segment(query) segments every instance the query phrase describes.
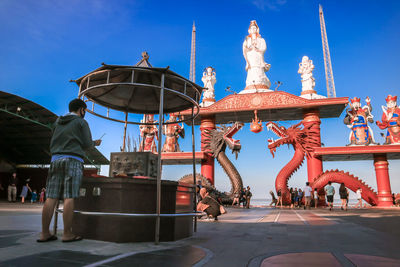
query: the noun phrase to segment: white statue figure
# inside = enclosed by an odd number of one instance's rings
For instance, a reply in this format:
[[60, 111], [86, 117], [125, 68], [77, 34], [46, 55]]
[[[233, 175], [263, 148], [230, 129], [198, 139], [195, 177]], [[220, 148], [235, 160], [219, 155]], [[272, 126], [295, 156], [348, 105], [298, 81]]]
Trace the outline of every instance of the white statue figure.
[[315, 99], [326, 98], [323, 96], [317, 95], [316, 91], [314, 90], [315, 84], [315, 78], [314, 78], [312, 73], [314, 69], [313, 61], [308, 58], [308, 56], [303, 56], [302, 59], [301, 63], [299, 63], [299, 67], [298, 72], [301, 76], [302, 88], [301, 97], [309, 99]]
[[205, 89], [203, 92], [203, 98], [202, 102], [199, 106], [206, 107], [211, 105], [216, 102], [215, 101], [214, 86], [216, 82], [216, 76], [215, 69], [211, 67], [208, 67], [204, 70], [203, 74], [202, 81], [204, 84]]
[[314, 70], [314, 66], [312, 60], [310, 60], [307, 56], [303, 56], [302, 61], [299, 65], [299, 68], [298, 73], [301, 74], [302, 90], [302, 94], [305, 93], [316, 93], [314, 89], [315, 85], [315, 79], [313, 76], [312, 71]]
[[271, 83], [264, 72], [268, 71], [270, 69], [270, 65], [264, 61], [264, 54], [267, 48], [266, 43], [259, 33], [259, 27], [254, 19], [250, 24], [248, 31], [249, 34], [246, 38], [243, 44], [243, 54], [246, 61], [246, 69], [247, 73], [246, 86], [245, 90], [240, 93], [251, 93], [246, 90], [251, 90], [251, 92], [269, 92], [273, 90], [269, 90]]

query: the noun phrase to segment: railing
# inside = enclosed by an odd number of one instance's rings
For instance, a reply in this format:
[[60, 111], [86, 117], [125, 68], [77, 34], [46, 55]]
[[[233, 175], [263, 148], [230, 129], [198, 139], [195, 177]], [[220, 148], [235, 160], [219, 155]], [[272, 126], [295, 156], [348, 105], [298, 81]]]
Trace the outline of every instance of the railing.
[[[181, 213], [167, 214], [156, 214], [158, 213], [150, 214], [126, 213], [101, 212], [94, 212], [80, 211], [74, 210], [74, 213], [82, 214], [83, 215], [102, 216], [106, 216], [127, 217], [178, 217], [201, 217], [206, 215], [206, 213], [202, 212]], [[63, 213], [63, 209], [61, 209], [57, 208], [56, 210], [55, 208], [54, 230], [54, 235], [58, 234], [57, 233], [57, 229], [58, 213]]]

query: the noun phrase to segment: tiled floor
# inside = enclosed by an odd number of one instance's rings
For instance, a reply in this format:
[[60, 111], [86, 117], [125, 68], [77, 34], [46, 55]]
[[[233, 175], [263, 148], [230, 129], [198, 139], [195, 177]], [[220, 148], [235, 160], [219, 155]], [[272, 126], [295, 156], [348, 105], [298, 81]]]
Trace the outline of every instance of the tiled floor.
[[282, 266], [400, 266], [400, 256], [397, 245], [400, 235], [398, 224], [400, 220], [400, 210], [352, 210], [345, 212], [337, 210], [332, 212], [323, 209], [301, 210], [262, 208], [244, 209], [228, 208], [228, 214], [221, 216], [218, 222], [208, 221], [198, 221], [198, 230], [193, 237], [174, 242], [164, 242], [159, 245], [152, 243], [116, 243], [88, 240], [68, 244], [60, 242], [62, 225], [62, 219], [59, 223], [59, 240], [42, 244], [36, 242], [40, 228], [40, 206], [3, 205], [0, 201], [0, 266], [119, 266]]

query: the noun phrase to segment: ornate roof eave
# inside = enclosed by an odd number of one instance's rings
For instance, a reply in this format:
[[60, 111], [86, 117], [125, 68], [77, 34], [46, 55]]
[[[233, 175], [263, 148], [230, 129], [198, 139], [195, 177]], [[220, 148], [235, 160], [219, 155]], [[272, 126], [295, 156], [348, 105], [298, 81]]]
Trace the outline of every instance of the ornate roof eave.
[[[303, 120], [303, 113], [309, 110], [318, 109], [320, 113], [320, 118], [339, 117], [343, 110], [348, 105], [348, 97], [316, 99], [310, 100], [282, 91], [245, 94], [236, 94], [230, 95], [222, 99], [207, 107], [201, 108], [199, 115], [195, 121], [196, 125], [200, 124], [200, 117], [214, 116], [217, 124], [228, 123], [232, 121], [251, 122], [254, 117], [254, 110], [258, 110], [258, 116], [262, 121]], [[181, 115], [188, 115], [190, 111], [184, 111]]]

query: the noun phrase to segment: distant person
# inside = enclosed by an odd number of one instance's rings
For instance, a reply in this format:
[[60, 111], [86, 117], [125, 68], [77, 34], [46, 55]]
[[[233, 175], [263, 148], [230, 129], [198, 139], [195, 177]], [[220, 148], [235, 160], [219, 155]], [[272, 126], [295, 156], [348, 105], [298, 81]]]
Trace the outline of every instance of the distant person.
[[27, 179], [25, 184], [22, 188], [20, 196], [21, 198], [21, 203], [24, 204], [28, 194], [28, 190], [30, 192], [32, 192], [31, 187], [30, 189], [29, 183], [30, 179]]
[[[393, 205], [397, 204], [395, 202], [395, 193], [392, 193], [392, 199]], [[0, 186], [1, 188], [1, 183]]]
[[45, 188], [42, 188], [41, 192], [40, 193], [39, 203], [44, 203], [45, 201], [45, 190], [46, 192]]
[[306, 181], [306, 185], [303, 190], [304, 192], [305, 202], [304, 209], [306, 209], [308, 207], [310, 209], [312, 193], [312, 188], [308, 185], [311, 183], [307, 182]]
[[296, 187], [294, 190], [294, 207], [295, 207], [299, 206], [297, 205], [298, 199], [298, 190]]
[[246, 205], [246, 195], [245, 197], [246, 193], [246, 189], [244, 188], [243, 188], [240, 194], [240, 198], [239, 202], [240, 200], [239, 206], [240, 208], [240, 203], [243, 203], [243, 209]]
[[344, 183], [341, 183], [341, 185], [339, 189], [339, 193], [341, 201], [341, 210], [343, 210], [347, 211], [348, 201], [348, 196], [349, 194], [347, 189]]
[[9, 178], [8, 191], [8, 201], [11, 202], [16, 202], [17, 188], [18, 180], [16, 172], [13, 172], [11, 177]]
[[200, 189], [202, 188], [202, 184], [201, 180], [198, 180], [197, 183], [196, 188], [197, 200], [197, 204], [200, 200], [201, 201]]
[[280, 205], [281, 210], [283, 205], [282, 202], [283, 204], [282, 197], [282, 193], [280, 188], [277, 192], [278, 201], [276, 206], [280, 204]]
[[291, 203], [290, 208], [293, 208], [295, 204], [296, 200], [296, 196], [297, 197], [294, 189], [292, 188], [290, 188], [289, 191]]
[[218, 216], [221, 215], [220, 208], [220, 204], [213, 198], [209, 195], [209, 192], [207, 192], [206, 188], [201, 188], [200, 192], [202, 199], [197, 206], [197, 210], [200, 211], [204, 212], [207, 214], [208, 218], [213, 218], [215, 222], [216, 221], [218, 220]]
[[248, 210], [250, 206], [250, 202], [252, 195], [252, 194], [250, 190], [250, 188], [248, 185], [247, 188], [245, 195], [246, 199], [246, 207]]
[[297, 201], [297, 206], [301, 208], [302, 204], [303, 193], [301, 189], [299, 188], [298, 192]]
[[355, 208], [360, 208], [358, 209], [362, 208], [362, 189], [360, 188], [358, 188], [356, 192], [358, 202], [357, 203], [355, 206]]
[[56, 121], [54, 125], [53, 134], [50, 142], [51, 162], [48, 173], [46, 189], [47, 198], [43, 207], [42, 216], [42, 231], [37, 242], [46, 242], [55, 240], [58, 238], [50, 233], [49, 228], [56, 204], [60, 199], [64, 199], [63, 219], [64, 225], [64, 229], [62, 241], [65, 242], [81, 241], [82, 237], [74, 235], [71, 228], [73, 219], [74, 199], [78, 197], [83, 174], [83, 166], [85, 154], [85, 150], [92, 148], [101, 144], [101, 140], [97, 140], [93, 141], [90, 129], [88, 124], [84, 119], [87, 106], [83, 100], [79, 99], [74, 99], [69, 104], [69, 113], [64, 116], [60, 116]]
[[273, 204], [276, 208], [278, 200], [277, 199], [275, 196], [274, 192], [271, 190], [270, 193], [272, 200], [269, 206], [272, 207]]
[[331, 181], [329, 181], [327, 186], [325, 186], [325, 191], [329, 208], [330, 212], [333, 208], [333, 205], [335, 190], [333, 186], [331, 185]]
[[314, 203], [316, 209], [318, 206], [319, 197], [317, 188], [315, 188], [314, 191]]
[[235, 192], [234, 194], [234, 198], [232, 203], [232, 207], [237, 203], [240, 207], [239, 197], [240, 199], [240, 194], [239, 192]]
[[35, 203], [37, 200], [37, 191], [35, 190], [33, 190], [31, 197], [31, 203]]
[[400, 206], [400, 193], [397, 193], [395, 196], [395, 204], [396, 206]]

